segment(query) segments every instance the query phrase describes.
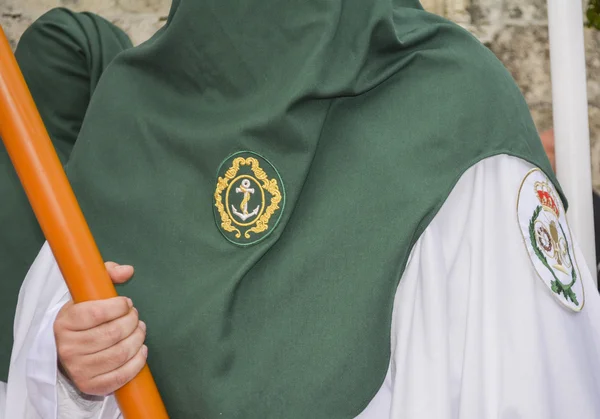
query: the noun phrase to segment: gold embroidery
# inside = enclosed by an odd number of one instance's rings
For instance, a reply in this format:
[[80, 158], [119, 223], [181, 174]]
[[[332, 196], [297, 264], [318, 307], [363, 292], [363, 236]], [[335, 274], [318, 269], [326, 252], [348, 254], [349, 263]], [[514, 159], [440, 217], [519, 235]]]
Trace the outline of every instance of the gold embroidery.
[[[225, 231], [235, 233], [235, 237], [240, 239], [242, 232], [232, 224], [235, 224], [242, 227], [249, 226], [254, 226], [244, 231], [244, 238], [250, 239], [250, 233], [258, 234], [268, 230], [270, 219], [279, 208], [282, 197], [278, 183], [276, 179], [269, 179], [265, 171], [261, 168], [258, 160], [253, 157], [238, 157], [233, 160], [232, 165], [225, 173], [223, 177], [218, 178], [216, 191], [214, 196], [217, 209], [221, 218], [221, 226]], [[261, 195], [262, 199], [260, 211], [253, 221], [245, 224], [236, 221], [233, 217], [229, 209], [228, 197], [232, 186], [239, 178], [246, 178], [254, 180], [261, 191]], [[246, 175], [237, 176], [241, 166], [249, 166], [256, 178]], [[264, 210], [265, 202], [264, 190], [268, 191], [271, 195], [270, 202], [267, 208]], [[224, 207], [222, 197], [223, 191], [226, 191], [226, 202]], [[245, 198], [243, 203], [247, 203], [248, 199]], [[243, 214], [247, 213], [246, 207]]]
[[215, 204], [221, 217], [221, 227], [226, 231], [231, 232], [235, 232], [235, 237], [240, 239], [241, 235], [240, 230], [232, 226], [232, 220], [229, 216], [225, 211], [222, 201], [222, 191], [227, 188], [230, 179], [227, 175], [228, 175], [229, 171], [226, 173], [226, 177], [224, 178], [219, 177], [217, 183], [217, 188], [214, 196], [215, 200]]

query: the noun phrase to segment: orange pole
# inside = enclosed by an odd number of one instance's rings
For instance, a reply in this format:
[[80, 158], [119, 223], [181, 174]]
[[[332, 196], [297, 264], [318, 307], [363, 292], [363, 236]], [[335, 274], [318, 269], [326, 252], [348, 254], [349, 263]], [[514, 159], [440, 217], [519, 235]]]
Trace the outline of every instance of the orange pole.
[[[0, 134], [39, 223], [47, 239], [73, 298], [74, 302], [111, 298], [118, 295], [106, 271], [102, 258], [81, 211], [14, 56], [4, 32], [0, 26]], [[167, 413], [147, 364], [134, 379], [116, 392], [117, 400], [125, 419], [168, 419]]]

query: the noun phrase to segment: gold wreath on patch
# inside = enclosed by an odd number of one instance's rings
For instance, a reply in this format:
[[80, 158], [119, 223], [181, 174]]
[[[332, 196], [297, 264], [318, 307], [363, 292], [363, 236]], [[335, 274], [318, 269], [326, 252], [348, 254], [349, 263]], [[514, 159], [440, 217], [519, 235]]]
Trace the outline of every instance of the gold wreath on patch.
[[[271, 217], [279, 208], [282, 197], [277, 180], [269, 178], [266, 173], [260, 166], [259, 161], [253, 157], [237, 157], [232, 162], [231, 166], [225, 173], [223, 177], [218, 177], [217, 185], [214, 197], [216, 207], [219, 213], [223, 230], [234, 234], [239, 239], [243, 233], [245, 239], [250, 239], [252, 234], [259, 234], [268, 230]], [[251, 173], [239, 173], [244, 166], [249, 166]]]

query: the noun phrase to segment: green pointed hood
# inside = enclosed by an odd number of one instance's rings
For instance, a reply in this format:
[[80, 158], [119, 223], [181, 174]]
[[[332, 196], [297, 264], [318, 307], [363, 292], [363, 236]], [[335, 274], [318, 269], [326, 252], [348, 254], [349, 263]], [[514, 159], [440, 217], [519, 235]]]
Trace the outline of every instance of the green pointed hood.
[[136, 265], [136, 277], [118, 291], [131, 297], [148, 325], [149, 362], [172, 418], [353, 418], [368, 404], [383, 382], [389, 364], [391, 316], [394, 294], [413, 244], [434, 216], [463, 171], [483, 158], [502, 153], [520, 156], [550, 171], [526, 105], [510, 76], [489, 51], [461, 28], [426, 12], [413, 0], [219, 0], [182, 0], [174, 4], [165, 27], [145, 44], [121, 54], [103, 76], [92, 102], [67, 171], [105, 259]]

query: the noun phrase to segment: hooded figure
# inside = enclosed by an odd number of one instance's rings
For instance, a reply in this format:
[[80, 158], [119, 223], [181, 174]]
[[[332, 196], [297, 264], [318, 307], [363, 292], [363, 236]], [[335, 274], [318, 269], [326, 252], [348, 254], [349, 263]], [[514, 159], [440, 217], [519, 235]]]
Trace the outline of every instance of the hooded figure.
[[[125, 261], [136, 267], [136, 278], [117, 289], [132, 300], [147, 325], [148, 361], [171, 418], [373, 419], [600, 418], [600, 298], [565, 218], [566, 200], [553, 174], [524, 101], [512, 78], [490, 51], [460, 27], [424, 11], [416, 0], [182, 0], [174, 2], [166, 25], [148, 42], [120, 54], [105, 72], [93, 96], [67, 171], [104, 259]], [[91, 398], [81, 394], [58, 371], [52, 323], [69, 296], [49, 247], [43, 248], [24, 282], [17, 312], [15, 345], [8, 384], [7, 417], [116, 419], [120, 414], [113, 396]]]
[[[126, 34], [101, 17], [87, 13], [73, 13], [65, 9], [55, 9], [38, 19], [22, 36], [15, 53], [19, 65], [62, 164], [66, 164], [78, 135], [91, 96], [103, 71], [118, 53], [132, 46]], [[26, 274], [45, 240], [29, 204], [3, 144], [0, 141], [0, 223], [3, 227], [0, 236], [0, 331], [0, 381], [6, 381], [13, 342], [13, 322], [19, 289]]]

